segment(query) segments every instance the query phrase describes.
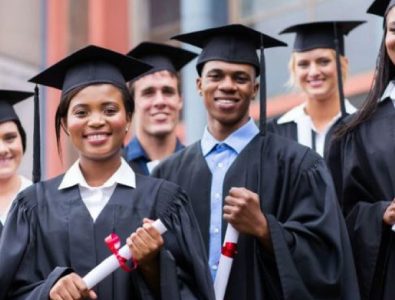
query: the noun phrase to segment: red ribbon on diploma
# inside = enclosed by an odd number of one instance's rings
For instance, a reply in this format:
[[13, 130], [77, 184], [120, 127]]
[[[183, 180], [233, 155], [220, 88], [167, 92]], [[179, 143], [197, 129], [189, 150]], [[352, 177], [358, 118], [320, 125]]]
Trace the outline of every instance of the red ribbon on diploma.
[[[105, 242], [110, 251], [115, 255], [122, 269], [127, 272], [130, 272], [132, 269], [127, 266], [126, 263], [127, 259], [123, 257], [119, 254], [120, 245], [121, 245], [119, 236], [117, 234], [111, 233], [110, 235], [105, 238]], [[137, 267], [136, 261], [134, 260], [133, 259], [134, 265], [133, 270]]]
[[221, 254], [228, 257], [233, 258], [237, 253], [237, 245], [236, 243], [226, 242], [224, 246], [222, 247]]

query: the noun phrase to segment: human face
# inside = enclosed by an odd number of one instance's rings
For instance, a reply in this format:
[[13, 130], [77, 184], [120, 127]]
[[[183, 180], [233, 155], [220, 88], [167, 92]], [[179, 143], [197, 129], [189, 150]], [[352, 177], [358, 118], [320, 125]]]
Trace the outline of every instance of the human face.
[[178, 87], [178, 78], [173, 74], [167, 71], [160, 71], [145, 76], [137, 80], [134, 84], [135, 117], [136, 125], [136, 131], [140, 134], [157, 137], [162, 137], [173, 133], [179, 120], [179, 115], [182, 108], [182, 101]]
[[336, 62], [334, 50], [330, 49], [319, 48], [308, 51], [300, 52], [296, 52], [293, 54], [295, 59], [294, 65], [295, 77], [297, 83], [309, 99], [323, 101], [330, 99], [338, 95], [337, 76]]
[[23, 156], [23, 151], [22, 140], [16, 124], [12, 121], [7, 121], [0, 124], [0, 179], [7, 179], [15, 175], [20, 164]]
[[80, 91], [71, 99], [67, 113], [66, 120], [62, 123], [66, 132], [70, 137], [71, 141], [79, 153], [81, 161], [89, 160], [100, 161], [112, 159], [119, 161], [121, 149], [127, 129], [130, 125], [131, 117], [127, 115], [120, 90], [111, 84], [101, 84], [88, 86]]
[[390, 59], [395, 66], [395, 6], [389, 10], [389, 11], [386, 16], [386, 31], [385, 44], [387, 53]]
[[208, 61], [203, 67], [201, 77], [197, 79], [197, 87], [199, 92], [203, 97], [208, 114], [208, 126], [211, 131], [217, 129], [230, 133], [237, 129], [247, 122], [249, 117], [249, 107], [250, 103], [255, 97], [259, 86], [255, 79], [256, 77], [255, 70], [253, 66], [246, 64], [239, 64], [220, 61]]

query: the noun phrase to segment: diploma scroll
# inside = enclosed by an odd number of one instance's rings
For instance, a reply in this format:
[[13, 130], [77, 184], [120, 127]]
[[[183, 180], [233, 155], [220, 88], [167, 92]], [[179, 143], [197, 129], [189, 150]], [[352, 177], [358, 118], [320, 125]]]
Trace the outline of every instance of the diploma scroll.
[[[95, 286], [106, 277], [116, 270], [116, 269], [120, 267], [119, 261], [115, 255], [111, 255], [104, 260], [87, 274], [87, 275], [83, 277], [83, 280], [86, 284], [89, 290]], [[158, 219], [151, 224], [160, 234], [164, 234], [167, 230], [167, 229], [160, 219]], [[132, 258], [132, 255], [127, 245], [124, 245], [119, 251], [119, 255], [124, 258], [128, 260]]]
[[239, 233], [231, 224], [228, 224], [225, 235], [224, 242], [218, 266], [216, 277], [214, 282], [215, 298], [217, 300], [223, 300], [225, 293], [230, 274], [233, 261], [237, 249], [237, 245]]

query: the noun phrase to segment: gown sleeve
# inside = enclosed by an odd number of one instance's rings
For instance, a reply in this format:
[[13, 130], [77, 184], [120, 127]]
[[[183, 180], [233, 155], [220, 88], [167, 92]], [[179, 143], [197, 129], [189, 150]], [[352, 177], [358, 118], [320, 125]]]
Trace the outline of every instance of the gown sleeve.
[[306, 299], [359, 299], [355, 268], [353, 262], [351, 249], [343, 217], [337, 202], [332, 180], [323, 160], [312, 155], [303, 161], [296, 172], [290, 171], [293, 175], [291, 180], [289, 198], [279, 204], [284, 206], [276, 216], [270, 214], [266, 215], [272, 240], [276, 265], [282, 288], [284, 299], [295, 299], [299, 297]]
[[384, 280], [384, 273], [380, 274], [375, 272], [385, 269], [385, 263], [388, 257], [389, 244], [393, 243], [390, 226], [383, 224], [383, 217], [385, 210], [391, 201], [392, 186], [388, 181], [393, 177], [386, 172], [390, 167], [380, 167], [380, 161], [383, 162], [382, 158], [369, 155], [366, 149], [371, 148], [364, 141], [363, 133], [351, 132], [345, 136], [330, 149], [331, 158], [328, 162], [335, 180], [337, 193], [342, 203], [342, 207], [352, 245], [356, 268], [358, 274], [362, 298], [367, 299], [373, 286], [380, 285], [380, 281]]
[[[191, 205], [186, 195], [179, 187], [169, 182], [164, 182], [163, 186], [160, 192], [160, 196], [156, 204], [156, 214], [162, 221], [169, 231], [164, 236], [165, 244], [167, 251], [162, 251], [161, 256], [161, 295], [162, 299], [214, 299], [213, 285], [209, 271], [206, 254], [204, 246], [196, 219], [193, 213]], [[170, 192], [176, 188], [176, 193]]]
[[36, 198], [27, 197], [27, 194], [35, 189], [33, 187], [25, 191], [21, 192], [18, 197], [14, 202], [7, 219], [0, 241], [0, 299], [38, 299], [47, 300], [51, 288], [56, 281], [61, 277], [72, 271], [68, 268], [60, 267], [56, 268], [50, 272], [46, 280], [39, 279], [42, 270], [40, 267], [40, 254], [35, 249], [35, 244], [36, 240], [32, 233], [36, 223]]

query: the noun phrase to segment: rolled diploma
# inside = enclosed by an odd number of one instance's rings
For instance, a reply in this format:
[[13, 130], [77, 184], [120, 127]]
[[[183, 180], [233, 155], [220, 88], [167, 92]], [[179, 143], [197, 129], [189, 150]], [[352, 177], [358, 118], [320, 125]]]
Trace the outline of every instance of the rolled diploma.
[[[113, 272], [120, 266], [118, 261], [115, 255], [111, 255], [104, 260], [87, 274], [83, 278], [83, 280], [86, 284], [89, 290], [95, 286], [100, 282], [106, 277]], [[151, 224], [160, 234], [164, 234], [167, 230], [167, 229], [160, 219], [158, 219]], [[132, 257], [132, 255], [128, 246], [129, 245], [124, 245], [119, 251], [120, 256], [121, 256], [128, 260]]]
[[[221, 254], [218, 266], [217, 272], [214, 283], [215, 297], [216, 300], [223, 300], [225, 293], [228, 281], [230, 274], [233, 261], [233, 257], [229, 257], [225, 255]], [[226, 231], [223, 245], [225, 246], [227, 242], [228, 243], [232, 243], [237, 244], [239, 235], [239, 232], [230, 224], [228, 224]]]

